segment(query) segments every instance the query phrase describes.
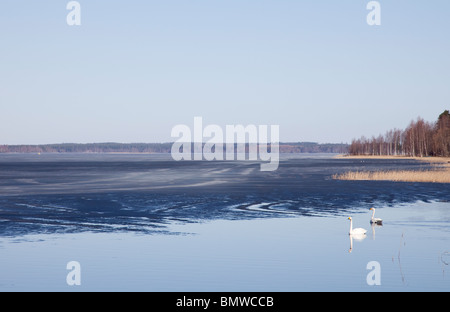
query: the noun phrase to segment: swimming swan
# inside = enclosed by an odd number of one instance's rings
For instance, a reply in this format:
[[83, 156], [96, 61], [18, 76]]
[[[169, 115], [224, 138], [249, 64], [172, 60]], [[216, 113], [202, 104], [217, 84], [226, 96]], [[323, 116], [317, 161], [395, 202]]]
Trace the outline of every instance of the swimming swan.
[[362, 235], [366, 234], [367, 230], [362, 228], [357, 228], [353, 229], [352, 226], [352, 218], [350, 217], [348, 217], [348, 220], [350, 220], [350, 227], [349, 234], [352, 235]]
[[372, 216], [370, 222], [371, 224], [375, 224], [373, 223], [380, 225], [381, 225], [383, 220], [379, 218], [376, 218], [374, 217], [375, 213], [375, 208], [371, 208], [369, 209], [373, 211]]

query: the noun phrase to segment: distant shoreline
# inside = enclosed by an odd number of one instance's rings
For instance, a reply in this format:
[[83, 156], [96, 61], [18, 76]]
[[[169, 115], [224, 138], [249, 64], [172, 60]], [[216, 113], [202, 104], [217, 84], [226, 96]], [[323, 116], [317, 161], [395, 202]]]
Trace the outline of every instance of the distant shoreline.
[[354, 156], [341, 154], [334, 157], [340, 159], [366, 159], [415, 160], [426, 162], [434, 165], [434, 168], [430, 170], [400, 170], [378, 171], [350, 171], [340, 174], [333, 175], [333, 179], [351, 181], [383, 181], [406, 182], [437, 183], [450, 183], [450, 157], [419, 157], [397, 156], [383, 156], [361, 155]]
[[408, 156], [404, 156], [382, 155], [352, 155], [340, 154], [335, 156], [335, 158], [354, 159], [394, 159], [403, 160], [417, 160], [429, 162], [439, 162], [446, 163], [450, 161], [450, 157], [436, 157], [430, 156], [424, 157]]
[[[43, 153], [122, 153], [145, 154], [164, 154], [171, 153], [173, 143], [169, 142], [163, 143], [124, 143], [107, 142], [103, 143], [70, 143], [52, 144], [30, 145], [0, 145], [0, 154], [5, 153]], [[326, 143], [304, 142], [279, 142], [279, 153], [333, 153], [335, 154], [348, 152], [349, 145], [344, 143]], [[246, 143], [247, 150], [250, 144]]]

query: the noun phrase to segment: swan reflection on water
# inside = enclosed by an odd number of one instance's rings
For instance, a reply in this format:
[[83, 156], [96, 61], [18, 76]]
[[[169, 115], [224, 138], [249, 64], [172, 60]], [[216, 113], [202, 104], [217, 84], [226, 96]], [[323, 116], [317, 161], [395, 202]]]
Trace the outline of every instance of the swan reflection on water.
[[352, 252], [353, 248], [353, 239], [355, 239], [357, 241], [362, 241], [366, 238], [366, 234], [349, 234], [350, 243], [350, 247], [348, 251], [350, 253]]
[[384, 226], [380, 223], [371, 223], [372, 235], [372, 239], [375, 240], [375, 232], [376, 232], [375, 230], [376, 228]]

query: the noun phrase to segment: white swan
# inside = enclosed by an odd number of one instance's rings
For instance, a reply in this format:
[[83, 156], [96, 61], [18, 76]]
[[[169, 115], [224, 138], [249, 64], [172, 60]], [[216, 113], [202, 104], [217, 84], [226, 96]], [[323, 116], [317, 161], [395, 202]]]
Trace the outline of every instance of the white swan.
[[361, 228], [357, 228], [353, 229], [352, 226], [352, 218], [350, 217], [347, 218], [350, 220], [350, 227], [349, 234], [352, 235], [365, 235], [367, 231], [366, 229]]
[[372, 216], [370, 222], [372, 224], [376, 224], [381, 225], [383, 220], [379, 218], [376, 218], [374, 217], [375, 213], [375, 207], [374, 209], [373, 207], [369, 209], [373, 211]]

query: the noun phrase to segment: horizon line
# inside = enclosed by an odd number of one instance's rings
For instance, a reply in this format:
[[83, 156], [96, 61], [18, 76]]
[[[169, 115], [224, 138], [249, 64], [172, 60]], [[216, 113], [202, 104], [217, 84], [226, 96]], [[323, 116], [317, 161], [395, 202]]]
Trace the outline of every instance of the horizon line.
[[[52, 143], [35, 143], [27, 144], [29, 143], [23, 144], [4, 144], [0, 143], [0, 146], [37, 146], [60, 145], [82, 145], [103, 144], [119, 144], [123, 145], [132, 144], [161, 144], [159, 145], [168, 144], [172, 144], [177, 141], [170, 142], [172, 141], [164, 142], [120, 142], [106, 141], [104, 142], [100, 142], [78, 143], [74, 142]], [[338, 143], [329, 142], [323, 143], [308, 141], [297, 141], [295, 142], [291, 141], [281, 142], [282, 141], [274, 143], [283, 144], [312, 144], [323, 145], [327, 144], [344, 145], [350, 145], [350, 143], [346, 143], [342, 142]], [[192, 143], [190, 144], [198, 143], [202, 143], [204, 144], [209, 142], [199, 142], [193, 141], [191, 142], [176, 142], [179, 143]], [[258, 142], [243, 142], [246, 144], [261, 144]], [[241, 144], [243, 143], [237, 142], [229, 142], [236, 144]], [[264, 144], [272, 144], [270, 141]], [[227, 142], [223, 142], [223, 144], [227, 144]]]

